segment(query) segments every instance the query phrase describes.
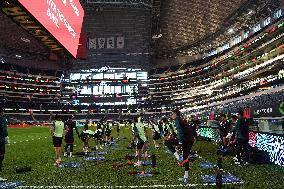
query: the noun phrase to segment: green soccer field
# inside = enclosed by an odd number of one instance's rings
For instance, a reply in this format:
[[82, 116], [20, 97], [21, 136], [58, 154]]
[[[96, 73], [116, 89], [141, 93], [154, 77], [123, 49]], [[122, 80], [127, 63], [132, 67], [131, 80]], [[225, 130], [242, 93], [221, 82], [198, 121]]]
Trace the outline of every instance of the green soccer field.
[[[123, 128], [121, 132], [121, 138], [126, 137], [119, 142], [117, 149], [105, 149], [108, 153], [105, 162], [93, 162], [85, 161], [83, 157], [69, 158], [63, 158], [63, 162], [81, 162], [81, 167], [76, 169], [68, 168], [58, 168], [53, 165], [54, 161], [54, 152], [51, 137], [48, 128], [40, 127], [31, 127], [33, 128], [15, 129], [9, 129], [9, 133], [11, 144], [7, 146], [3, 172], [1, 176], [11, 181], [25, 181], [24, 186], [59, 186], [65, 186], [69, 188], [77, 186], [93, 188], [107, 186], [126, 188], [130, 186], [142, 186], [146, 188], [161, 187], [183, 188], [186, 186], [177, 186], [181, 184], [177, 179], [183, 175], [183, 168], [177, 166], [177, 162], [171, 154], [165, 153], [165, 147], [154, 151], [151, 139], [149, 153], [157, 155], [157, 168], [149, 167], [141, 168], [138, 170], [154, 170], [161, 173], [149, 178], [137, 178], [127, 173], [136, 169], [131, 165], [126, 165], [117, 170], [112, 167], [113, 164], [128, 164], [124, 158], [126, 154], [134, 154], [134, 150], [125, 149], [131, 137], [130, 129]], [[223, 187], [226, 188], [283, 188], [284, 174], [284, 169], [278, 166], [272, 164], [268, 165], [251, 165], [243, 167], [238, 167], [232, 166], [232, 157], [225, 157], [223, 165], [224, 170], [241, 179], [245, 183], [236, 185], [230, 184]], [[190, 186], [198, 188], [213, 188], [216, 186], [206, 186], [202, 184], [201, 175], [207, 175], [214, 174], [215, 170], [203, 170], [199, 167], [199, 163], [209, 161], [215, 164], [217, 157], [215, 151], [215, 146], [212, 142], [198, 141], [193, 148], [203, 158], [194, 160], [191, 164], [190, 175], [190, 182], [187, 188]], [[31, 166], [33, 171], [20, 174], [16, 173], [16, 167]], [[82, 144], [75, 135], [75, 145], [74, 152], [82, 151]], [[94, 142], [92, 140], [89, 145], [94, 146]], [[113, 135], [117, 136], [114, 130]]]

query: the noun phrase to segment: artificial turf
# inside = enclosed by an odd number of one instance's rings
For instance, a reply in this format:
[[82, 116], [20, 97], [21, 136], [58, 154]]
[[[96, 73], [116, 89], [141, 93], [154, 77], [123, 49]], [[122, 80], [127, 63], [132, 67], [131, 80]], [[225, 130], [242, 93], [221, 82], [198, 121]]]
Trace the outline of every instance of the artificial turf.
[[[10, 181], [25, 181], [24, 186], [142, 186], [165, 185], [177, 185], [181, 184], [177, 179], [183, 175], [183, 168], [177, 166], [177, 163], [171, 154], [165, 153], [165, 148], [163, 147], [157, 150], [153, 149], [153, 144], [150, 139], [150, 146], [149, 153], [157, 155], [157, 167], [147, 167], [139, 169], [141, 170], [153, 170], [161, 173], [149, 178], [137, 178], [127, 173], [136, 169], [131, 165], [126, 165], [125, 155], [130, 154], [134, 154], [134, 150], [126, 148], [131, 138], [131, 130], [128, 128], [121, 128], [120, 139], [117, 149], [104, 149], [108, 151], [105, 162], [95, 162], [85, 161], [83, 157], [67, 158], [63, 158], [63, 162], [81, 162], [81, 167], [76, 169], [58, 168], [53, 165], [54, 161], [54, 152], [50, 133], [48, 127], [32, 127], [30, 128], [17, 128], [9, 129], [9, 133], [11, 144], [6, 146], [6, 153], [2, 175], [0, 176], [4, 177]], [[240, 167], [232, 166], [232, 157], [226, 156], [223, 160], [223, 169], [240, 179], [245, 183], [236, 185], [225, 185], [224, 188], [283, 188], [284, 184], [284, 169], [274, 164], [260, 165], [251, 165]], [[194, 160], [191, 164], [190, 175], [190, 184], [197, 184], [195, 188], [215, 188], [215, 186], [203, 186], [201, 176], [206, 175], [215, 174], [215, 169], [202, 170], [199, 165], [202, 162], [211, 162], [215, 164], [217, 160], [216, 147], [213, 143], [204, 141], [199, 141], [193, 145], [193, 149], [203, 158]], [[31, 166], [33, 171], [20, 174], [16, 173], [16, 167]], [[76, 135], [74, 152], [82, 151], [82, 144]], [[114, 164], [125, 164], [125, 166], [115, 169], [111, 166]], [[94, 146], [92, 139], [89, 145]], [[113, 130], [114, 138], [117, 133]], [[185, 188], [176, 186], [172, 188]]]

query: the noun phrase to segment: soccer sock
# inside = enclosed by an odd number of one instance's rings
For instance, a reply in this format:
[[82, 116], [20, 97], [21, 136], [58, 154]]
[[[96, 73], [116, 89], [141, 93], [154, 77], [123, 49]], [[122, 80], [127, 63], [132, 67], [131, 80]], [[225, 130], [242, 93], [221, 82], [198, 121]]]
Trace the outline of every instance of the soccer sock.
[[70, 153], [74, 152], [73, 151], [73, 146], [75, 145], [71, 144], [70, 145]]
[[189, 176], [189, 171], [185, 171], [184, 178], [188, 178]]
[[174, 155], [175, 156], [177, 160], [179, 160], [179, 156], [178, 152], [175, 152]]
[[68, 144], [65, 144], [65, 152], [67, 152], [68, 148]]

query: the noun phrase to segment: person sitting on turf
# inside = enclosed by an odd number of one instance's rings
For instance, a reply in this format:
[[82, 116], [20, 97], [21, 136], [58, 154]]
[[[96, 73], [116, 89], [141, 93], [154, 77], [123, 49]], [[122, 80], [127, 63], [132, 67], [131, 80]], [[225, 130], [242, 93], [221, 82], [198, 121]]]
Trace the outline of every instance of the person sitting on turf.
[[143, 124], [141, 120], [141, 117], [139, 116], [134, 118], [134, 126], [133, 130], [137, 140], [136, 143], [136, 153], [138, 160], [134, 165], [135, 166], [140, 166], [142, 164], [141, 159], [141, 149], [144, 153], [144, 159], [146, 162], [147, 156], [147, 139], [145, 135], [144, 125]]
[[[184, 166], [185, 168], [185, 172], [184, 177], [179, 179], [179, 181], [186, 182], [190, 181], [189, 180], [189, 174], [188, 176], [189, 168], [189, 157], [191, 148], [194, 142], [194, 137], [192, 127], [189, 126], [185, 121], [181, 119], [181, 115], [179, 110], [173, 110], [172, 113], [172, 119], [175, 120], [175, 125], [177, 132], [178, 143], [177, 141], [176, 144], [177, 142], [179, 146], [181, 146], [183, 154], [183, 161], [178, 163], [180, 166]], [[179, 156], [174, 147], [169, 145], [168, 147], [171, 152], [175, 155], [178, 160], [179, 158]]]
[[73, 129], [75, 129], [78, 136], [80, 139], [80, 136], [78, 130], [76, 126], [76, 122], [73, 121], [74, 116], [71, 116], [65, 123], [65, 143], [66, 141], [65, 148], [64, 157], [67, 157], [68, 146], [70, 149], [69, 157], [72, 157], [73, 150], [74, 136]]
[[[2, 166], [4, 158], [5, 152], [5, 144], [8, 144], [9, 142], [9, 140], [7, 128], [8, 122], [5, 116], [4, 115], [4, 110], [2, 109], [0, 109], [0, 172], [2, 172]], [[0, 181], [3, 181], [7, 179], [5, 179], [0, 177]]]
[[64, 124], [60, 117], [57, 114], [55, 117], [55, 120], [51, 128], [51, 132], [53, 137], [53, 143], [56, 155], [56, 159], [55, 164], [56, 166], [60, 166], [61, 162], [61, 156], [62, 150], [61, 148], [63, 135], [64, 129]]

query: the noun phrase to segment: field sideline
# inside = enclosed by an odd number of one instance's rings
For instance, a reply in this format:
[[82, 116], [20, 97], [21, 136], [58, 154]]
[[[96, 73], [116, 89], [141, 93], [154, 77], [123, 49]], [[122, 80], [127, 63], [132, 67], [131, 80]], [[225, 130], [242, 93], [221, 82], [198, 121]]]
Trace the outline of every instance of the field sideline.
[[[124, 158], [126, 154], [133, 154], [134, 150], [125, 149], [130, 139], [130, 129], [122, 128], [121, 133], [121, 138], [126, 137], [119, 142], [118, 148], [109, 152], [106, 156], [106, 161], [101, 163], [89, 162], [85, 161], [82, 157], [70, 158], [63, 158], [63, 162], [81, 162], [81, 167], [77, 169], [58, 168], [53, 166], [54, 160], [54, 153], [50, 134], [48, 127], [32, 127], [30, 128], [17, 128], [9, 129], [9, 133], [11, 144], [6, 146], [6, 154], [4, 162], [2, 177], [4, 177], [10, 181], [25, 181], [24, 188], [29, 188], [26, 186], [34, 186], [32, 188], [51, 186], [57, 187], [74, 188], [77, 186], [81, 188], [104, 188], [112, 186], [112, 188], [131, 188], [131, 186], [140, 186], [146, 188], [184, 188], [177, 179], [183, 175], [183, 168], [176, 166], [177, 164], [172, 155], [165, 153], [164, 147], [157, 150], [153, 149], [152, 141], [150, 141], [150, 154], [155, 153], [157, 156], [157, 168], [146, 167], [147, 170], [155, 170], [161, 173], [150, 178], [142, 179], [127, 174], [130, 171], [136, 170], [130, 164], [119, 169], [113, 169], [112, 165], [116, 163], [127, 163]], [[251, 165], [243, 167], [235, 167], [231, 165], [232, 161], [232, 157], [225, 157], [223, 165], [225, 171], [229, 171], [233, 175], [241, 179], [245, 183], [236, 185], [227, 185], [223, 188], [283, 188], [284, 176], [284, 169], [273, 164], [265, 165]], [[198, 159], [191, 163], [190, 176], [190, 184], [185, 187], [206, 188], [214, 188], [214, 186], [204, 186], [201, 179], [201, 175], [210, 175], [216, 172], [213, 170], [201, 170], [198, 163], [202, 162], [209, 161], [215, 164], [217, 157], [215, 151], [216, 146], [212, 142], [198, 141], [193, 148], [202, 158]], [[16, 167], [21, 167], [23, 166], [32, 166], [32, 171], [27, 173], [19, 174], [16, 173]], [[82, 144], [76, 135], [74, 152], [82, 151]], [[93, 140], [89, 145], [94, 146]], [[112, 135], [116, 136], [115, 130]]]

